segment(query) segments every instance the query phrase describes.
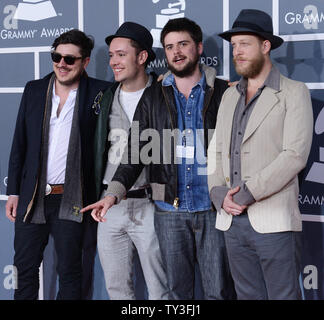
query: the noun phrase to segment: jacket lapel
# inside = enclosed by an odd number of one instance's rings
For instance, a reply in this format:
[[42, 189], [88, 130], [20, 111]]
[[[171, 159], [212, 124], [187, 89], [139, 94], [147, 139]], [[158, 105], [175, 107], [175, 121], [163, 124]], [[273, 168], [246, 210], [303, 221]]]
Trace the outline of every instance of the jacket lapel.
[[261, 123], [267, 115], [279, 100], [275, 93], [278, 92], [266, 86], [257, 101], [255, 106], [254, 107], [250, 117], [248, 121], [244, 136], [242, 142], [243, 143], [251, 136]]
[[87, 85], [87, 76], [86, 76], [83, 74], [80, 79], [79, 88], [78, 86], [79, 104], [79, 111], [78, 109], [79, 115], [79, 122], [81, 127], [82, 120], [86, 117], [84, 114], [85, 113], [90, 110], [88, 110], [88, 106], [85, 102], [87, 90], [88, 90]]

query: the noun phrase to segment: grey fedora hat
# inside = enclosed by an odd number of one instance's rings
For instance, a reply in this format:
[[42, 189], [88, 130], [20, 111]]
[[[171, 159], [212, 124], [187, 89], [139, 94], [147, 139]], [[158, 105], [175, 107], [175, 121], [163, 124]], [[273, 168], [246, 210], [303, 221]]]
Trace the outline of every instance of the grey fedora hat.
[[131, 39], [137, 42], [142, 48], [148, 52], [148, 62], [153, 61], [156, 57], [155, 53], [152, 49], [153, 42], [153, 38], [151, 34], [148, 29], [141, 25], [134, 22], [124, 22], [118, 29], [114, 35], [111, 35], [105, 38], [105, 42], [109, 45], [113, 39], [118, 37], [127, 38]]
[[273, 34], [273, 30], [272, 19], [266, 12], [260, 10], [252, 9], [243, 9], [239, 14], [233, 24], [232, 29], [225, 32], [219, 34], [219, 36], [228, 41], [230, 41], [232, 35], [239, 33], [252, 33], [260, 36], [265, 39], [270, 41], [271, 45], [271, 49], [275, 49], [279, 47], [283, 43], [283, 39]]

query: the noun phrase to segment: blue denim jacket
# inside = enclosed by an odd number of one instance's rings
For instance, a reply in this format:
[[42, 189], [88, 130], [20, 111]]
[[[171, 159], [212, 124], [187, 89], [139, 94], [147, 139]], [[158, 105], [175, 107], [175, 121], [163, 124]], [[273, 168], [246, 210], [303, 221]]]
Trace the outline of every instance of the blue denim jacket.
[[206, 158], [204, 154], [204, 147], [203, 112], [203, 107], [206, 84], [205, 74], [203, 73], [199, 82], [193, 87], [187, 101], [182, 93], [178, 92], [174, 77], [171, 73], [167, 78], [163, 80], [162, 86], [171, 86], [173, 87], [178, 117], [178, 129], [183, 133], [178, 137], [177, 146], [190, 147], [194, 147], [194, 158], [188, 158], [182, 157], [177, 158], [178, 168], [178, 188], [179, 206], [177, 210], [170, 204], [160, 201], [154, 201], [158, 208], [164, 211], [195, 212], [209, 210], [211, 206], [209, 195], [207, 179], [207, 167]]

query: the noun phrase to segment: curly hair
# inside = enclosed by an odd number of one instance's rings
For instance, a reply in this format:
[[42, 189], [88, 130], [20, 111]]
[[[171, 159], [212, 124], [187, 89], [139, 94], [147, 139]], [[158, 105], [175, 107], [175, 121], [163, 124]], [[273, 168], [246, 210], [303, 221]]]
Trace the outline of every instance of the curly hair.
[[79, 47], [82, 58], [90, 57], [92, 49], [94, 48], [94, 40], [83, 32], [77, 29], [73, 29], [61, 34], [58, 38], [55, 39], [51, 47], [55, 50], [60, 44], [73, 44]]

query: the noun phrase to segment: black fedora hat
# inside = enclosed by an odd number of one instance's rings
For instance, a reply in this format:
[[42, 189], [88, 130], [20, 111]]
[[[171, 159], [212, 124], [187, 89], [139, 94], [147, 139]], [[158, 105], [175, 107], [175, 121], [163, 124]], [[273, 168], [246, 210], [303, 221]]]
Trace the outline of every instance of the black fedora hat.
[[283, 43], [283, 39], [273, 34], [273, 30], [272, 19], [267, 13], [260, 10], [252, 9], [243, 9], [239, 14], [233, 24], [232, 29], [225, 32], [219, 34], [219, 36], [228, 41], [230, 41], [232, 35], [239, 33], [252, 33], [260, 36], [265, 39], [270, 41], [271, 45], [271, 49], [277, 48]]
[[153, 38], [151, 34], [148, 29], [141, 25], [134, 22], [124, 22], [118, 29], [114, 35], [111, 35], [105, 38], [105, 42], [109, 45], [113, 39], [117, 37], [128, 38], [133, 40], [137, 42], [142, 48], [148, 52], [148, 62], [153, 61], [156, 56], [152, 48], [153, 42]]

